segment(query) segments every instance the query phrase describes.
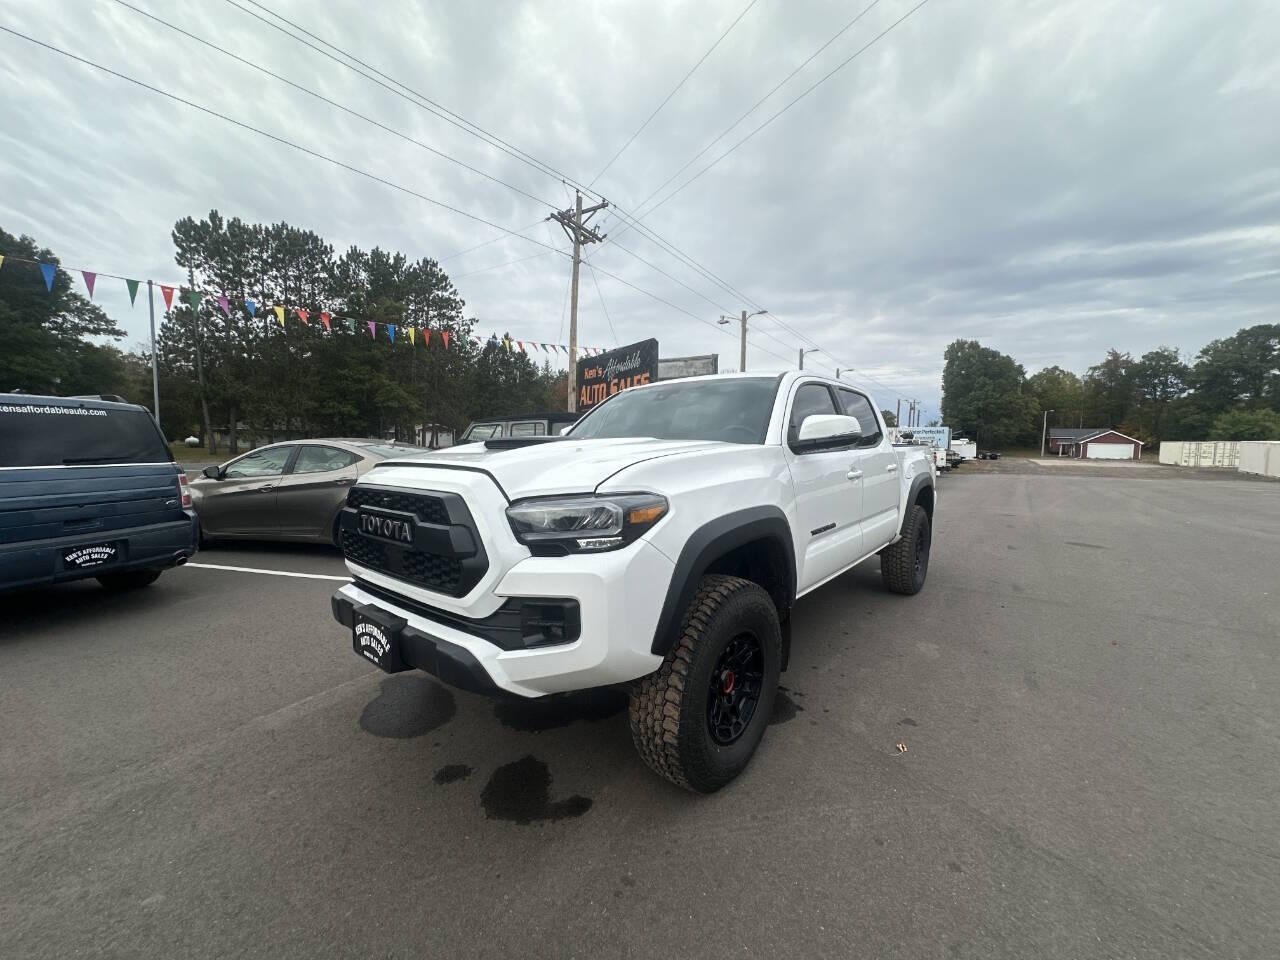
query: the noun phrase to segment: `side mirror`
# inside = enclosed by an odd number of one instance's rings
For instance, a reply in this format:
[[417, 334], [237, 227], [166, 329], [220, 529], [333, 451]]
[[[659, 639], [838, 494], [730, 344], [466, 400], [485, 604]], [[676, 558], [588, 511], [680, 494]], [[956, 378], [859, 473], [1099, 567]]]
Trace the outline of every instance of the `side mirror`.
[[221, 468], [216, 465], [211, 465], [204, 468], [202, 472], [204, 477], [215, 480], [220, 480], [222, 476]]
[[797, 438], [791, 445], [795, 451], [811, 451], [835, 448], [852, 444], [862, 437], [861, 425], [855, 417], [844, 415], [829, 415], [815, 414], [807, 417], [801, 424]]

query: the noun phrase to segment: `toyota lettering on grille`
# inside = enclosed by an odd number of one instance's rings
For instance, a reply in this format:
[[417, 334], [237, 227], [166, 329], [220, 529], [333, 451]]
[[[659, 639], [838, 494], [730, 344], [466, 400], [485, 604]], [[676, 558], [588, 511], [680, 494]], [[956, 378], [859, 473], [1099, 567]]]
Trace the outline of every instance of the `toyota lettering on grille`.
[[365, 535], [397, 543], [414, 544], [414, 521], [361, 510], [358, 514], [358, 524], [360, 532]]

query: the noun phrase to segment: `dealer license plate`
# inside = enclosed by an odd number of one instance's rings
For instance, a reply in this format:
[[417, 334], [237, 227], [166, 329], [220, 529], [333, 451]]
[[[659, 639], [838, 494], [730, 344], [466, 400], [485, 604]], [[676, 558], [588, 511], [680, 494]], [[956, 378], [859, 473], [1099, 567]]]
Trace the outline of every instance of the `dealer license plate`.
[[356, 610], [353, 622], [353, 648], [355, 652], [388, 673], [395, 673], [410, 669], [401, 658], [401, 633], [406, 621], [371, 607]]
[[64, 550], [62, 556], [64, 569], [77, 570], [88, 569], [105, 565], [115, 562], [119, 555], [119, 544], [109, 542], [78, 546]]

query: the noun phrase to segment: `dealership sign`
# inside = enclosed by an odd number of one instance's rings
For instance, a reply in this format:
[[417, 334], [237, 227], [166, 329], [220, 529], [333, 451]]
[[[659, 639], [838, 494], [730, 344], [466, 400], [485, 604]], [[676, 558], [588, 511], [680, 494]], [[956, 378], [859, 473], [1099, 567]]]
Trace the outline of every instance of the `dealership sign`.
[[658, 340], [652, 338], [647, 340], [578, 360], [577, 369], [577, 410], [582, 413], [624, 389], [653, 381], [658, 378]]

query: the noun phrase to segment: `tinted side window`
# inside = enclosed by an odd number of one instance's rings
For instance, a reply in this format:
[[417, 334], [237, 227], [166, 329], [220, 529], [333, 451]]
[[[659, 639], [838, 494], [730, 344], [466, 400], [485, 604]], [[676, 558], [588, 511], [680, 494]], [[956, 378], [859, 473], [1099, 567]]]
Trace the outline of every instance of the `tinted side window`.
[[276, 446], [253, 451], [228, 466], [225, 474], [225, 478], [245, 478], [276, 475], [282, 474], [290, 455], [294, 448], [289, 446]]
[[793, 401], [788, 431], [789, 440], [797, 439], [800, 426], [807, 417], [814, 415], [832, 415], [837, 413], [828, 387], [822, 384], [811, 383], [802, 385], [797, 391]]
[[872, 446], [878, 444], [881, 439], [881, 431], [873, 408], [868, 398], [863, 395], [849, 389], [839, 388], [839, 393], [845, 414], [854, 417], [858, 420], [863, 432], [863, 437], [859, 442], [858, 446]]
[[539, 436], [545, 435], [545, 425], [541, 422], [517, 422], [510, 425], [510, 437]]
[[294, 474], [338, 471], [352, 464], [358, 459], [356, 454], [337, 448], [319, 445], [306, 445], [301, 448], [292, 470]]
[[497, 424], [476, 424], [469, 429], [463, 438], [464, 442], [485, 440], [500, 436], [501, 425]]

